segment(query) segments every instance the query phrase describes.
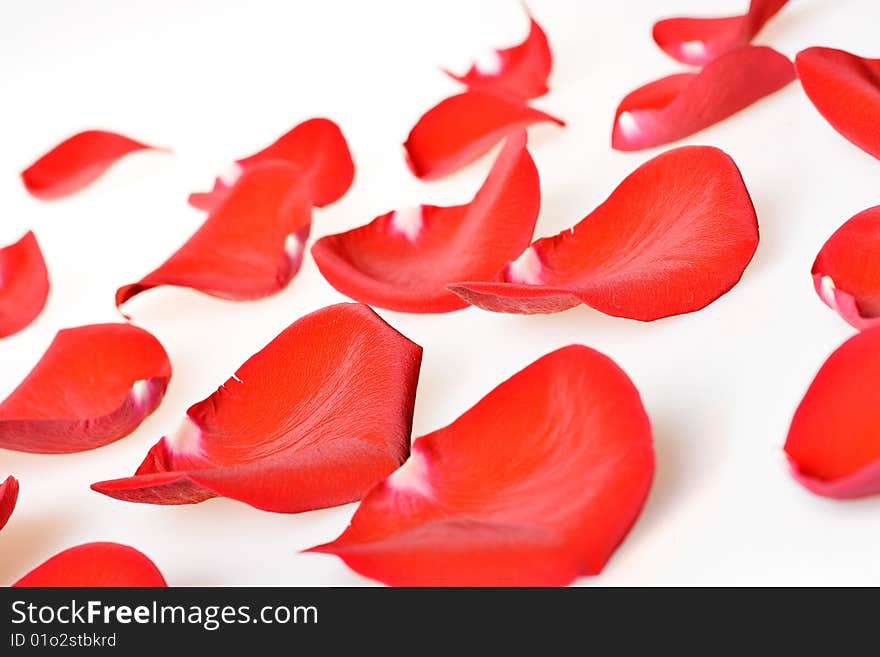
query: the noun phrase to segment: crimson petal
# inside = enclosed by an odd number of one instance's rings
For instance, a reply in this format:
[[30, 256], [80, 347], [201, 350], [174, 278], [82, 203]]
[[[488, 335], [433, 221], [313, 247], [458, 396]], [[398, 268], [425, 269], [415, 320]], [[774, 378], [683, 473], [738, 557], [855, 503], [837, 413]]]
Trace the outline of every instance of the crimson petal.
[[824, 302], [854, 327], [861, 329], [880, 324], [880, 205], [857, 214], [838, 229], [824, 245], [816, 258], [812, 271], [815, 289]]
[[90, 130], [76, 134], [57, 145], [22, 172], [21, 176], [24, 184], [29, 193], [38, 198], [46, 200], [56, 199], [73, 193], [85, 187], [96, 179], [120, 158], [134, 151], [155, 148], [116, 133], [96, 130]]
[[698, 73], [684, 73], [672, 75], [649, 83], [628, 94], [617, 107], [612, 134], [612, 147], [618, 150], [629, 151], [645, 149], [679, 140], [721, 121], [789, 84], [796, 76], [793, 64], [783, 55], [768, 47], [744, 46], [719, 57]]
[[561, 126], [565, 125], [563, 121], [541, 111], [530, 107], [521, 101], [484, 91], [473, 90], [445, 99], [422, 116], [411, 131], [405, 144], [409, 166], [417, 177], [427, 180], [440, 178], [476, 160], [509, 135], [520, 131], [532, 124], [549, 121]]
[[658, 46], [673, 58], [683, 63], [702, 66], [738, 47], [747, 45], [773, 16], [781, 10], [788, 0], [752, 0], [747, 13], [743, 15], [717, 18], [702, 18], [680, 17], [662, 20], [656, 23], [653, 29], [653, 37]]
[[[234, 175], [235, 179], [249, 167], [262, 163], [279, 160], [293, 164], [300, 169], [300, 184], [307, 190], [311, 203], [316, 206], [323, 207], [341, 198], [352, 184], [354, 175], [354, 164], [346, 140], [339, 127], [328, 119], [315, 117], [296, 126], [267, 147], [254, 154], [236, 161]], [[226, 196], [233, 181], [225, 177], [216, 179], [212, 192], [190, 194], [189, 203], [196, 208], [208, 211], [216, 209]]]
[[81, 545], [65, 550], [54, 556], [30, 572], [15, 583], [13, 587], [166, 587], [166, 581], [154, 563], [140, 551], [125, 545], [107, 542], [96, 542]]
[[20, 331], [31, 323], [44, 308], [49, 292], [48, 274], [41, 250], [34, 234], [29, 231], [19, 241], [0, 250], [0, 338], [6, 337]]
[[356, 572], [392, 585], [562, 585], [583, 574], [598, 574], [636, 519], [648, 493], [654, 469], [651, 429], [638, 393], [627, 375], [609, 358], [589, 348], [573, 345], [548, 354], [501, 384], [451, 424], [415, 441], [409, 461], [370, 492], [339, 539], [310, 551], [337, 554]]
[[571, 229], [552, 237], [538, 240], [504, 271], [502, 282], [457, 282], [448, 288], [473, 304], [492, 311], [524, 313], [559, 312], [582, 302], [606, 314], [648, 321], [701, 309], [735, 286], [754, 253], [759, 239], [756, 213], [737, 166], [727, 154], [713, 147], [695, 146], [673, 149], [645, 163], [624, 180], [604, 203]]
[[13, 476], [9, 476], [0, 486], [0, 531], [6, 525], [15, 507], [17, 501], [19, 490], [19, 483]]
[[137, 294], [158, 286], [167, 285], [188, 287], [216, 297], [238, 300], [256, 299], [278, 292], [286, 286], [299, 269], [310, 228], [311, 208], [307, 190], [299, 183], [301, 173], [298, 167], [284, 162], [272, 161], [248, 167], [217, 208], [213, 210], [198, 231], [176, 252], [158, 268], [136, 283], [120, 287], [116, 294], [116, 305], [120, 306]]
[[820, 114], [842, 135], [851, 142], [876, 158], [880, 159], [880, 133], [877, 118], [880, 113], [880, 59], [867, 59], [841, 50], [813, 47], [798, 53], [795, 62], [797, 72], [805, 92]]
[[531, 240], [540, 205], [539, 175], [526, 148], [526, 136], [523, 131], [508, 140], [482, 187], [469, 204], [450, 207], [423, 206], [407, 211], [398, 210], [381, 216], [364, 226], [347, 232], [322, 238], [312, 248], [313, 257], [325, 278], [339, 291], [357, 300], [371, 305], [403, 312], [427, 313], [452, 311], [466, 307], [467, 303], [444, 287], [453, 280], [495, 278], [509, 260], [522, 253]]
[[525, 41], [515, 46], [494, 51], [491, 61], [487, 63], [476, 63], [462, 76], [447, 72], [452, 78], [466, 84], [469, 88], [504, 94], [525, 100], [541, 96], [548, 91], [547, 83], [552, 67], [552, 56], [546, 35], [540, 25], [530, 16], [530, 31]]
[[160, 403], [171, 375], [171, 368], [166, 352], [156, 338], [144, 330], [128, 324], [100, 324], [60, 330], [40, 361], [19, 385], [0, 405], [0, 448], [37, 453], [71, 453], [100, 447], [130, 434]]
[[338, 505], [359, 499], [376, 483], [401, 464], [408, 454], [414, 399], [422, 349], [391, 328], [368, 307], [358, 304], [339, 304], [312, 313], [295, 322], [247, 362], [210, 397], [192, 406], [176, 435], [155, 444], [133, 477], [93, 484], [92, 489], [120, 500], [158, 504], [190, 504], [218, 496], [233, 498], [264, 510], [292, 513]]
[[795, 479], [816, 494], [841, 499], [865, 496], [880, 493], [880, 385], [880, 327], [873, 327], [855, 335], [834, 352], [822, 366], [806, 393], [793, 418], [785, 444], [785, 448]]

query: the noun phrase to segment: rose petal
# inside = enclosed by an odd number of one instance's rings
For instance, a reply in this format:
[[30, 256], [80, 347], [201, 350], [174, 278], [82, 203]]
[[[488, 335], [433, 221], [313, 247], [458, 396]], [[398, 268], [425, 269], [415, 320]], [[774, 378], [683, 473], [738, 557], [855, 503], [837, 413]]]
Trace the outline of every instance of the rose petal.
[[683, 63], [702, 66], [734, 49], [748, 44], [771, 18], [782, 9], [788, 0], [751, 0], [747, 14], [720, 18], [694, 18], [686, 17], [665, 19], [655, 23], [653, 30], [653, 37], [658, 46], [673, 58]]
[[133, 432], [159, 405], [171, 375], [171, 367], [166, 353], [158, 340], [144, 330], [128, 324], [98, 324], [60, 330], [44, 355], [22, 382], [0, 405], [0, 448], [37, 453], [69, 453], [93, 449], [117, 440]]
[[476, 160], [509, 135], [519, 131], [534, 123], [549, 121], [564, 127], [564, 122], [539, 110], [530, 107], [521, 101], [507, 98], [484, 91], [468, 91], [461, 94], [445, 99], [422, 116], [411, 131], [405, 144], [409, 166], [417, 177], [427, 180], [440, 178]]
[[19, 492], [19, 482], [12, 476], [8, 476], [6, 480], [0, 485], [0, 531], [6, 525], [15, 507]]
[[880, 159], [880, 130], [877, 118], [880, 113], [880, 59], [867, 59], [841, 50], [813, 47], [800, 52], [795, 61], [797, 72], [805, 92], [820, 114], [842, 135], [851, 142], [876, 158]]
[[211, 396], [191, 407], [176, 436], [158, 441], [133, 477], [93, 484], [92, 489], [121, 500], [158, 504], [189, 504], [220, 496], [230, 497], [264, 510], [292, 513], [338, 505], [360, 499], [367, 490], [401, 464], [408, 454], [415, 391], [421, 359], [421, 348], [391, 328], [368, 307], [357, 304], [338, 304], [312, 313], [295, 322], [247, 362]]
[[526, 136], [523, 132], [509, 138], [481, 189], [469, 204], [450, 207], [422, 206], [408, 211], [400, 210], [383, 215], [364, 226], [347, 232], [322, 238], [312, 248], [313, 257], [325, 278], [339, 291], [357, 300], [371, 305], [403, 312], [427, 313], [454, 311], [468, 305], [444, 287], [453, 280], [496, 277], [506, 263], [524, 250], [531, 240], [540, 205], [540, 190], [537, 170], [526, 148]]
[[841, 226], [824, 245], [816, 258], [812, 271], [815, 289], [824, 302], [858, 330], [880, 324], [880, 205], [859, 213]]
[[185, 244], [158, 268], [136, 283], [120, 287], [116, 295], [116, 305], [120, 306], [137, 294], [161, 285], [187, 287], [216, 297], [238, 300], [256, 299], [278, 292], [286, 286], [299, 269], [311, 221], [311, 207], [307, 192], [299, 183], [301, 175], [298, 168], [285, 162], [273, 161], [248, 167], [218, 207], [211, 212], [205, 222]]
[[165, 587], [166, 583], [161, 573], [153, 562], [141, 552], [129, 546], [107, 542], [96, 542], [81, 545], [65, 550], [54, 556], [30, 572], [11, 586], [18, 587]]
[[[296, 126], [267, 147], [252, 155], [236, 161], [236, 176], [249, 167], [262, 163], [279, 160], [293, 164], [300, 169], [300, 184], [307, 190], [311, 203], [316, 206], [323, 207], [341, 198], [353, 183], [354, 165], [346, 140], [339, 127], [328, 119], [315, 117]], [[211, 192], [190, 194], [189, 203], [196, 208], [208, 211], [216, 209], [228, 192], [233, 181], [226, 180], [218, 177]]]
[[654, 466], [650, 426], [637, 391], [625, 373], [608, 357], [583, 346], [568, 346], [542, 358], [501, 384], [451, 424], [415, 441], [409, 461], [370, 492], [359, 507], [346, 531], [334, 541], [310, 550], [338, 555], [358, 573], [392, 585], [563, 585], [582, 574], [598, 574], [637, 518], [650, 487]]
[[25, 328], [38, 316], [45, 306], [49, 291], [48, 273], [41, 250], [34, 234], [29, 231], [19, 241], [0, 250], [0, 338], [9, 336]]
[[617, 107], [612, 134], [612, 147], [618, 150], [629, 151], [649, 148], [679, 140], [721, 121], [787, 85], [796, 77], [793, 65], [785, 56], [767, 47], [745, 46], [728, 53], [711, 62], [701, 72], [676, 74], [649, 83], [628, 94]]
[[646, 321], [696, 311], [720, 297], [737, 283], [755, 251], [759, 240], [756, 213], [739, 171], [730, 156], [713, 147], [695, 146], [673, 149], [645, 163], [624, 180], [604, 203], [571, 229], [552, 237], [538, 240], [520, 258], [505, 269], [502, 282], [456, 282], [448, 288], [471, 303], [487, 310], [524, 313], [556, 312], [575, 306], [578, 300], [606, 314]]
[[453, 78], [474, 89], [498, 93], [525, 100], [541, 96], [548, 91], [547, 83], [552, 67], [552, 56], [546, 34], [533, 17], [529, 16], [530, 30], [526, 40], [515, 46], [494, 51], [490, 60], [484, 63], [475, 63], [462, 77], [446, 71]]
[[785, 446], [793, 474], [800, 483], [816, 494], [841, 499], [865, 496], [880, 493], [880, 385], [880, 327], [873, 327], [855, 335], [834, 352], [822, 366], [806, 393], [793, 418]]
[[55, 199], [71, 194], [85, 187], [96, 179], [119, 159], [134, 151], [148, 149], [161, 150], [115, 133], [96, 130], [91, 130], [76, 134], [57, 145], [22, 172], [21, 176], [24, 184], [29, 193], [38, 198], [46, 200]]

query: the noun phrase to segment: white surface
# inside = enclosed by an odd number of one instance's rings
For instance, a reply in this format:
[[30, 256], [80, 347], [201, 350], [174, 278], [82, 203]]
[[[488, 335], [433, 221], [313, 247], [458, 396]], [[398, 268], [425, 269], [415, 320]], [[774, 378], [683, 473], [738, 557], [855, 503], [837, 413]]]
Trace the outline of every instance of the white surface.
[[[62, 327], [120, 319], [113, 306], [114, 290], [154, 268], [198, 226], [202, 216], [184, 203], [189, 191], [209, 189], [214, 175], [307, 118], [324, 114], [340, 122], [357, 162], [357, 182], [341, 202], [315, 213], [314, 237], [359, 225], [388, 210], [424, 202], [451, 203], [468, 200], [489, 168], [489, 158], [437, 184], [421, 184], [405, 168], [400, 144], [420, 114], [458, 88], [437, 67], [460, 69], [487, 47], [513, 43], [525, 34], [526, 21], [513, 0], [436, 2], [257, 2], [156, 0], [148, 2], [30, 0], [0, 7], [0, 68], [4, 85], [0, 127], [0, 241], [5, 245], [33, 226], [45, 252], [53, 286], [47, 309], [29, 329], [0, 343], [0, 395], [11, 391]], [[608, 317], [583, 307], [553, 316], [505, 316], [474, 310], [425, 317], [379, 311], [390, 323], [425, 348], [413, 435], [420, 435], [453, 420], [499, 381], [556, 347], [579, 341], [609, 354], [629, 373], [641, 392], [655, 430], [657, 477], [643, 514], [602, 575], [578, 583], [613, 585], [688, 584], [880, 584], [880, 498], [841, 503], [814, 497], [789, 479], [781, 449], [793, 410], [823, 359], [853, 331], [819, 301], [811, 286], [810, 265], [822, 243], [843, 220], [880, 201], [880, 163], [850, 145], [824, 122], [797, 84], [685, 142], [719, 145], [740, 164], [758, 210], [763, 241], [742, 282], [730, 293], [700, 313], [646, 324]], [[0, 537], [0, 583], [9, 583], [54, 553], [84, 541], [113, 540], [133, 545], [152, 557], [172, 585], [339, 585], [368, 583], [331, 556], [297, 554], [301, 549], [332, 539], [344, 528], [356, 505], [299, 515], [272, 515], [226, 499], [177, 508], [126, 504], [89, 491], [90, 482], [131, 474], [157, 438], [174, 431], [188, 406], [213, 391], [237, 366], [299, 316], [343, 298], [324, 281], [310, 258], [285, 292], [258, 302], [233, 304], [172, 287], [149, 292], [128, 305], [136, 323], [158, 336], [171, 356], [175, 373], [163, 405], [136, 433], [108, 447], [78, 455], [46, 456], [0, 451], [0, 474], [13, 473], [22, 481], [19, 505]], [[582, 219], [630, 171], [660, 150], [618, 154], [608, 146], [614, 109], [624, 93], [656, 77], [682, 69], [649, 39], [652, 22], [663, 15], [738, 12], [747, 2], [684, 0], [605, 2], [531, 0], [533, 12], [548, 32], [556, 59], [550, 94], [535, 103], [570, 122], [565, 130], [546, 126], [532, 130], [531, 149], [541, 174], [544, 199], [537, 234], [551, 234]], [[87, 127], [107, 128], [174, 149], [174, 156], [153, 153], [131, 156], [85, 192], [53, 204], [33, 200], [23, 190], [16, 174], [58, 140]], [[879, 8], [875, 0], [794, 0], [757, 39], [791, 56], [804, 47], [823, 43], [876, 57]]]

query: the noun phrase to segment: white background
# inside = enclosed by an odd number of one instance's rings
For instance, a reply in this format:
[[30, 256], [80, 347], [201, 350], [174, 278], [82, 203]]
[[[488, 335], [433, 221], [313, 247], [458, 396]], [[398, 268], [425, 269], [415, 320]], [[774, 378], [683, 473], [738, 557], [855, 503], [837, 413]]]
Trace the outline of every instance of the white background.
[[[0, 395], [8, 394], [33, 365], [59, 328], [121, 319], [113, 305], [114, 290], [156, 267], [199, 226], [203, 216], [184, 203], [188, 192], [207, 189], [229, 162], [261, 148], [303, 119], [323, 115], [338, 121], [348, 139], [358, 168], [355, 184], [341, 202], [315, 213], [314, 237], [354, 227], [396, 207], [424, 202], [452, 204], [469, 200], [489, 168], [490, 157], [436, 184], [420, 183], [406, 170], [400, 145], [421, 113], [459, 88], [438, 70], [439, 65], [461, 71], [476, 54], [521, 40], [528, 25], [515, 0], [257, 2], [154, 0], [147, 2], [33, 0], [3, 3], [0, 12], [0, 243], [9, 244], [29, 228], [35, 229], [48, 263], [53, 288], [46, 311], [27, 330], [0, 342]], [[637, 384], [654, 425], [657, 475], [642, 517], [601, 575], [578, 583], [613, 585], [796, 584], [880, 584], [880, 498], [840, 503], [812, 496], [789, 478], [782, 449], [792, 412], [824, 358], [853, 332], [813, 292], [809, 267], [825, 239], [849, 216], [880, 202], [880, 164], [844, 140], [823, 121], [795, 82], [782, 92], [685, 141], [725, 148], [741, 167], [759, 214], [762, 244], [737, 288], [700, 313], [645, 324], [608, 317], [584, 307], [551, 316], [501, 316], [474, 309], [434, 316], [379, 313], [425, 349], [413, 431], [416, 437], [451, 421], [499, 382], [549, 350], [578, 341], [614, 357]], [[175, 372], [163, 405], [132, 436], [93, 452], [56, 457], [0, 451], [0, 476], [15, 474], [22, 484], [18, 507], [0, 537], [0, 584], [10, 583], [52, 554], [81, 542], [111, 540], [133, 545], [152, 557], [172, 585], [353, 585], [369, 583], [331, 556], [297, 554], [301, 549], [330, 540], [343, 530], [356, 505], [297, 515], [271, 514], [223, 498], [192, 506], [164, 507], [123, 503], [90, 491], [90, 482], [132, 474], [154, 441], [173, 430], [189, 405], [209, 394], [254, 352], [301, 315], [344, 298], [323, 280], [310, 257], [286, 291], [256, 303], [225, 302], [173, 287], [148, 292], [126, 306], [136, 322], [158, 336], [171, 356]], [[746, 0], [629, 0], [625, 2], [531, 1], [531, 8], [548, 33], [556, 58], [550, 93], [535, 104], [569, 122], [566, 129], [544, 126], [531, 130], [530, 146], [542, 177], [543, 201], [537, 234], [552, 234], [581, 220], [629, 172], [658, 151], [615, 153], [608, 144], [616, 103], [639, 84], [683, 69], [657, 49], [650, 37], [652, 22], [665, 15], [740, 12]], [[87, 191], [54, 203], [29, 198], [17, 173], [59, 140], [91, 126], [174, 148], [174, 154], [148, 153], [129, 156]], [[804, 46], [831, 45], [878, 57], [876, 0], [794, 0], [756, 39], [792, 57]]]

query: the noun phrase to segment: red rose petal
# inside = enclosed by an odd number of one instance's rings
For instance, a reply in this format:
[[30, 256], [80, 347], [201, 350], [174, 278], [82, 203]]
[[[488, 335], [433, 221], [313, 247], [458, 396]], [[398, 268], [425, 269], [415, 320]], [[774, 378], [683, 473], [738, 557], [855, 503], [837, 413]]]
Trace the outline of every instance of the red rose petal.
[[0, 486], [0, 531], [6, 525], [15, 507], [17, 501], [19, 490], [19, 483], [13, 476], [9, 476]]
[[92, 489], [121, 500], [158, 504], [189, 504], [220, 496], [230, 497], [264, 510], [292, 513], [338, 505], [359, 499], [376, 483], [400, 465], [407, 458], [416, 385], [421, 359], [421, 348], [391, 328], [368, 307], [358, 304], [338, 304], [312, 313], [295, 322], [247, 362], [211, 396], [191, 407], [176, 436], [158, 441], [133, 477], [93, 484]]
[[217, 208], [213, 210], [198, 231], [176, 252], [158, 268], [136, 283], [120, 287], [116, 295], [116, 305], [120, 306], [137, 294], [161, 285], [188, 287], [216, 297], [238, 300], [258, 299], [277, 292], [286, 286], [299, 269], [310, 228], [311, 207], [307, 192], [299, 183], [301, 170], [286, 162], [272, 161], [248, 167]]
[[538, 23], [530, 16], [530, 30], [528, 36], [521, 44], [508, 48], [494, 51], [492, 61], [485, 63], [476, 63], [462, 76], [447, 72], [453, 78], [465, 84], [470, 88], [508, 95], [514, 98], [529, 99], [538, 97], [548, 92], [547, 82], [552, 68], [552, 56], [546, 35]]
[[405, 144], [409, 166], [417, 177], [427, 180], [440, 178], [468, 164], [487, 152], [506, 137], [535, 123], [549, 121], [564, 127], [564, 122], [539, 110], [530, 107], [521, 101], [507, 98], [488, 92], [474, 90], [445, 99], [422, 116], [411, 131]]
[[817, 494], [835, 498], [852, 498], [880, 493], [880, 385], [880, 327], [874, 327], [857, 334], [835, 351], [823, 365], [807, 391], [792, 420], [785, 446], [794, 477], [807, 488]]
[[391, 585], [562, 585], [583, 574], [598, 574], [637, 518], [650, 487], [654, 466], [650, 426], [637, 391], [625, 373], [608, 357], [583, 346], [569, 346], [543, 357], [497, 387], [453, 423], [415, 441], [408, 463], [370, 491], [345, 531], [337, 540], [310, 550], [338, 555], [356, 572]]
[[869, 59], [836, 49], [813, 47], [798, 53], [795, 62], [796, 68], [805, 92], [820, 114], [842, 135], [851, 142], [876, 158], [880, 159], [880, 128], [877, 118], [880, 113], [880, 59]]
[[788, 0], [752, 0], [748, 12], [744, 15], [716, 18], [696, 18], [686, 17], [665, 19], [656, 23], [653, 30], [653, 37], [658, 46], [673, 58], [683, 63], [702, 66], [734, 49], [748, 44], [771, 18], [786, 4]]
[[612, 134], [612, 148], [624, 151], [642, 150], [679, 140], [717, 123], [787, 85], [796, 78], [794, 66], [785, 56], [767, 47], [745, 46], [728, 53], [711, 62], [701, 72], [676, 74], [649, 83], [628, 94], [617, 107]]
[[0, 250], [0, 338], [9, 336], [25, 328], [38, 316], [45, 306], [49, 291], [48, 273], [41, 250], [33, 232], [28, 232], [19, 241]]
[[65, 550], [52, 557], [16, 582], [13, 587], [166, 587], [166, 581], [154, 563], [141, 552], [129, 546], [107, 542], [96, 542], [81, 545]]
[[880, 205], [859, 213], [840, 227], [823, 246], [817, 257], [812, 269], [813, 280], [817, 293], [828, 306], [835, 310], [854, 327], [861, 329], [880, 324]]
[[757, 220], [751, 199], [733, 159], [717, 148], [701, 146], [675, 148], [645, 163], [624, 180], [604, 203], [571, 229], [554, 237], [539, 239], [520, 258], [505, 269], [502, 282], [457, 282], [448, 287], [469, 302], [487, 310], [524, 313], [556, 312], [575, 306], [578, 300], [606, 314], [645, 321], [695, 311], [711, 303], [734, 286], [754, 254], [759, 239]]
[[37, 453], [68, 453], [88, 450], [110, 443], [131, 433], [160, 403], [171, 375], [171, 367], [166, 353], [158, 340], [144, 330], [128, 324], [99, 324], [60, 330], [44, 355], [23, 381], [0, 405], [0, 448]]
[[76, 134], [62, 142], [37, 160], [21, 174], [23, 182], [29, 193], [38, 198], [46, 200], [55, 199], [71, 194], [85, 187], [96, 179], [120, 158], [134, 151], [148, 149], [161, 150], [115, 133], [96, 130], [91, 130]]
[[453, 280], [495, 278], [508, 261], [522, 252], [531, 240], [540, 205], [540, 190], [537, 170], [526, 148], [526, 137], [523, 131], [508, 140], [482, 187], [469, 204], [450, 207], [423, 206], [407, 212], [399, 210], [381, 216], [364, 226], [347, 232], [322, 238], [312, 248], [313, 257], [325, 278], [339, 291], [357, 300], [371, 305], [403, 312], [427, 313], [448, 312], [466, 307], [467, 303], [444, 287]]
[[[339, 127], [329, 119], [315, 118], [299, 124], [267, 147], [252, 155], [236, 161], [236, 179], [246, 168], [262, 163], [279, 160], [293, 164], [300, 169], [300, 184], [307, 190], [310, 201], [315, 206], [322, 207], [334, 202], [343, 196], [352, 184], [354, 175], [354, 165], [346, 140]], [[226, 196], [232, 182], [218, 177], [211, 192], [190, 194], [189, 203], [200, 210], [213, 211]]]

